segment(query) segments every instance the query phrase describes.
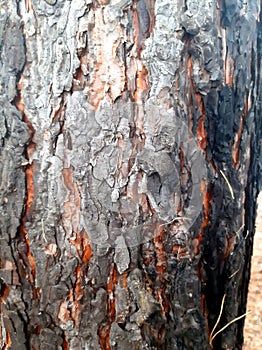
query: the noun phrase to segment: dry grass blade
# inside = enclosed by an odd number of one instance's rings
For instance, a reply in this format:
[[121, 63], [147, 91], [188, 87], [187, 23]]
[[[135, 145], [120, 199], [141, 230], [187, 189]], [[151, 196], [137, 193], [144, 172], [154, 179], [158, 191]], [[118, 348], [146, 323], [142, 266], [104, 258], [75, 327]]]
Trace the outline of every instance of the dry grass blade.
[[250, 311], [247, 312], [243, 314], [244, 315], [239, 316], [236, 318], [232, 320], [223, 327], [218, 331], [214, 334], [210, 340], [210, 344], [211, 348], [213, 348], [212, 346], [213, 340], [218, 334], [225, 330], [228, 326], [244, 317], [252, 312]]
[[222, 170], [220, 170], [220, 172], [225, 180], [227, 184], [231, 194], [233, 200], [235, 198], [234, 195], [234, 193], [232, 187], [229, 182], [229, 181], [226, 176]]
[[238, 269], [233, 273], [232, 273], [230, 277], [229, 275], [229, 279], [233, 278], [240, 270], [240, 268]]
[[42, 218], [41, 222], [42, 226], [42, 233], [44, 241], [47, 242], [46, 236], [45, 233], [44, 222]]
[[223, 309], [226, 295], [225, 293], [222, 299], [220, 310], [220, 312], [217, 320], [216, 323], [213, 328], [210, 334], [209, 340], [209, 344], [211, 348], [213, 348], [212, 343], [213, 338], [213, 334], [221, 318], [221, 317], [223, 310]]

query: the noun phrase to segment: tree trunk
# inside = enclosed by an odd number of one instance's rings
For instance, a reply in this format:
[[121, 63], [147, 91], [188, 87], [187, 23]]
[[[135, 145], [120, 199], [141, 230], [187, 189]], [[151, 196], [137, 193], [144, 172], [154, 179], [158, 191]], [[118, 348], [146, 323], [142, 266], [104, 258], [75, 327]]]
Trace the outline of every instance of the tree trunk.
[[[0, 115], [1, 187], [1, 300], [1, 349], [71, 349], [242, 349], [244, 317], [234, 320], [245, 314], [256, 213], [256, 206], [261, 168], [261, 54], [262, 44], [261, 11], [259, 0], [187, 0], [115, 0], [40, 0], [5, 0], [1, 2], [0, 37], [1, 111]], [[221, 333], [216, 332], [233, 320]]]

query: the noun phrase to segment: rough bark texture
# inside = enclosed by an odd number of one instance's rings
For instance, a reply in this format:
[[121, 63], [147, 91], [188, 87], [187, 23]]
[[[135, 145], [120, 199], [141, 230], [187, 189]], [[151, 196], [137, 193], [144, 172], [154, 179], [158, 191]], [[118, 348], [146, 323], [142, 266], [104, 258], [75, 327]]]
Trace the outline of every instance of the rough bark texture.
[[0, 106], [1, 264], [1, 349], [107, 349], [242, 349], [244, 318], [230, 325], [210, 343], [209, 338], [220, 312], [222, 299], [226, 295], [222, 316], [216, 331], [245, 312], [250, 266], [261, 161], [261, 57], [262, 43], [261, 12], [259, 0], [167, 0], [123, 0], [117, 1], [65, 0], [2, 0], [0, 4], [0, 64], [1, 86]]

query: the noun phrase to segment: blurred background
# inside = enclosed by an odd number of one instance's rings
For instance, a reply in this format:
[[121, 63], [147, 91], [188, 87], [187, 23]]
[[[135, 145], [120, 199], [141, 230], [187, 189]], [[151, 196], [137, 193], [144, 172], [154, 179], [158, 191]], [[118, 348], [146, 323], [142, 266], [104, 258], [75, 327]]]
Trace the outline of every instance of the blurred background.
[[251, 278], [249, 288], [249, 293], [248, 297], [247, 310], [250, 310], [251, 312], [247, 317], [245, 323], [245, 331], [244, 335], [245, 339], [243, 350], [255, 350], [262, 349], [262, 193], [261, 191], [258, 200], [258, 206], [256, 224], [256, 231], [254, 243], [251, 272]]

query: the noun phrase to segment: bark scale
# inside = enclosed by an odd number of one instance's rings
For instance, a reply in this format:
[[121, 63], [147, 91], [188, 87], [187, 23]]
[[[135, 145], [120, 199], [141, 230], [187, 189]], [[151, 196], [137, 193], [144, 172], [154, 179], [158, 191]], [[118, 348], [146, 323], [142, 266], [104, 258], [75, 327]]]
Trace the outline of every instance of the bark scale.
[[256, 200], [261, 183], [259, 176], [261, 172], [261, 9], [259, 1], [201, 0], [138, 1], [44, 0], [10, 1], [1, 2], [0, 38], [1, 96], [0, 130], [1, 208], [0, 222], [1, 256], [1, 348], [18, 349], [242, 349], [244, 318], [233, 323], [210, 342], [210, 335], [220, 312], [222, 299], [226, 295], [223, 311], [217, 330], [245, 312], [256, 214]]

